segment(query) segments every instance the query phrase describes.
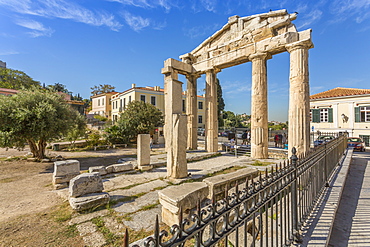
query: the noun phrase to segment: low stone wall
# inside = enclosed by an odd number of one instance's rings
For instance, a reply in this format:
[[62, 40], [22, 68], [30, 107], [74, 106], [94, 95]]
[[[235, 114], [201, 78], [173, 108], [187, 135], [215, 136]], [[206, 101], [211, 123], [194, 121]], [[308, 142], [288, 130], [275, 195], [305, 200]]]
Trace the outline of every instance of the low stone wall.
[[235, 185], [238, 184], [244, 188], [246, 180], [253, 178], [258, 176], [258, 170], [254, 168], [249, 167], [231, 173], [218, 175], [216, 176], [204, 179], [203, 182], [186, 183], [178, 186], [170, 186], [158, 192], [159, 196], [159, 200], [162, 206], [162, 221], [169, 226], [179, 223], [180, 215], [180, 208], [182, 209], [184, 218], [189, 216], [196, 206], [198, 201], [202, 203], [210, 200], [214, 197], [216, 200], [224, 198], [226, 189], [231, 194], [235, 189]]
[[259, 172], [257, 169], [250, 167], [241, 169], [231, 173], [218, 175], [204, 179], [203, 182], [205, 182], [209, 188], [209, 193], [208, 198], [211, 199], [214, 197], [217, 200], [223, 199], [225, 196], [225, 192], [233, 189], [236, 184], [244, 188], [245, 187], [245, 183], [247, 179], [251, 179], [258, 176]]

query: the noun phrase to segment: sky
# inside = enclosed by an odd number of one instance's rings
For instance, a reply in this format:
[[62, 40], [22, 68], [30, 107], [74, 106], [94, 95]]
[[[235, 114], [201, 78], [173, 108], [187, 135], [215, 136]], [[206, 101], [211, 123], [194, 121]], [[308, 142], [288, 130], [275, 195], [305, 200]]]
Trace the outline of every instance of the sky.
[[[370, 0], [243, 0], [67, 0], [0, 0], [0, 60], [7, 63], [8, 68], [21, 70], [42, 84], [51, 85], [59, 82], [75, 95], [79, 93], [84, 98], [89, 98], [93, 85], [108, 84], [115, 86], [117, 92], [126, 91], [134, 83], [138, 86], [164, 86], [162, 73], [163, 61], [169, 58], [179, 59], [180, 55], [190, 52], [206, 39], [224, 26], [230, 16], [237, 15], [241, 17], [268, 12], [270, 10], [287, 9], [288, 13], [298, 12], [298, 18], [293, 22], [299, 31], [312, 29], [312, 39], [315, 47], [309, 50], [310, 95], [339, 87], [362, 88], [370, 89]], [[273, 56], [267, 63], [268, 77], [268, 102], [269, 120], [286, 122], [288, 118], [289, 84], [289, 52]], [[226, 105], [225, 109], [240, 114], [245, 113], [250, 114], [251, 105], [251, 62], [222, 70], [217, 76], [221, 84]], [[204, 94], [205, 78], [203, 75], [198, 81], [198, 94]], [[180, 80], [185, 82], [183, 75]]]

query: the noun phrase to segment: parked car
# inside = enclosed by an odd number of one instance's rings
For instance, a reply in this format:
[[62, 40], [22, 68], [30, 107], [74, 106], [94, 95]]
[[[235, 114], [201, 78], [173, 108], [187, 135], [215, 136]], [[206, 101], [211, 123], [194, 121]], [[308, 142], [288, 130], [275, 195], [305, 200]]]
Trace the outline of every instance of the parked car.
[[364, 152], [366, 151], [365, 146], [365, 144], [363, 140], [361, 139], [363, 138], [355, 137], [348, 137], [347, 139], [348, 145], [346, 146], [351, 147], [353, 147], [355, 151], [360, 151]]
[[197, 135], [201, 136], [205, 136], [205, 129], [203, 128], [198, 128], [197, 133]]
[[328, 135], [322, 135], [324, 136], [320, 136], [317, 138], [318, 139], [314, 141], [314, 145], [315, 147], [322, 144], [326, 143], [334, 139], [336, 137]]

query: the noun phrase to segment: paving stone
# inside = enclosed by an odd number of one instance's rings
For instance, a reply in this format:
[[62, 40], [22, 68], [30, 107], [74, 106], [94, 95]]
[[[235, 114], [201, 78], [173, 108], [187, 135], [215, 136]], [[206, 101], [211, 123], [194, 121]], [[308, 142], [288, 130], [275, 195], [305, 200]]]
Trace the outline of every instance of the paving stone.
[[84, 222], [86, 222], [93, 219], [94, 218], [104, 216], [108, 214], [110, 212], [106, 209], [98, 211], [97, 211], [87, 214], [81, 214], [78, 216], [73, 218], [69, 221], [69, 225], [80, 224]]
[[102, 233], [98, 232], [95, 232], [87, 236], [83, 237], [84, 243], [85, 241], [86, 246], [93, 247], [100, 247], [105, 245], [106, 243], [106, 241]]
[[158, 214], [160, 223], [162, 221], [161, 216], [161, 205], [159, 205], [154, 208], [150, 210], [142, 211], [133, 214], [130, 221], [126, 220], [123, 220], [123, 224], [133, 230], [138, 231], [142, 229], [149, 231], [154, 229], [156, 217]]
[[103, 219], [104, 223], [104, 227], [105, 226], [113, 233], [117, 235], [123, 235], [125, 234], [125, 230], [126, 228], [124, 224], [120, 223], [119, 223], [114, 219], [110, 217], [104, 217]]
[[97, 226], [91, 222], [89, 221], [87, 222], [85, 222], [76, 226], [76, 227], [79, 232], [80, 236], [85, 236], [97, 231]]
[[138, 198], [133, 201], [129, 202], [119, 203], [112, 208], [117, 212], [125, 214], [126, 213], [131, 213], [136, 211], [145, 206], [153, 204], [158, 202], [158, 192], [156, 191], [152, 191], [154, 192], [150, 192]]

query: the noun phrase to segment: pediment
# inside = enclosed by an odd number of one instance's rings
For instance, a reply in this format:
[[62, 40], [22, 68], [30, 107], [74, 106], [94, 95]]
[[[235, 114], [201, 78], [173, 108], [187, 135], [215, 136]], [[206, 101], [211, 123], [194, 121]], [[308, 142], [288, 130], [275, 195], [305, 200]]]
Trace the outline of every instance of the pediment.
[[243, 47], [250, 46], [267, 39], [286, 33], [296, 33], [297, 31], [292, 21], [296, 19], [296, 13], [290, 15], [284, 8], [283, 10], [273, 11], [266, 13], [249, 16], [245, 17], [233, 16], [229, 18], [228, 23], [203, 42], [196, 48], [192, 51], [180, 57], [183, 62], [194, 64], [199, 63], [208, 59], [216, 57], [229, 52], [232, 52]]

